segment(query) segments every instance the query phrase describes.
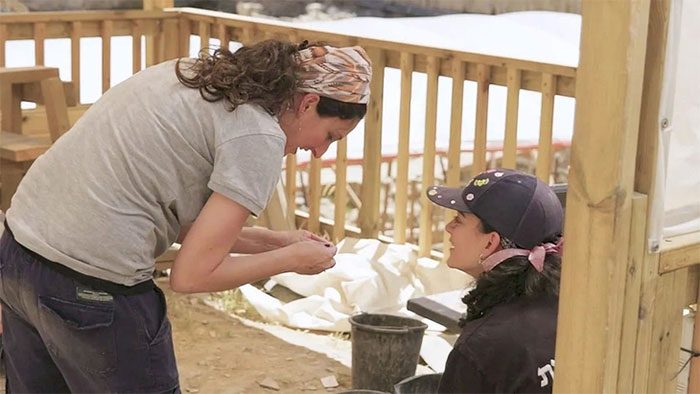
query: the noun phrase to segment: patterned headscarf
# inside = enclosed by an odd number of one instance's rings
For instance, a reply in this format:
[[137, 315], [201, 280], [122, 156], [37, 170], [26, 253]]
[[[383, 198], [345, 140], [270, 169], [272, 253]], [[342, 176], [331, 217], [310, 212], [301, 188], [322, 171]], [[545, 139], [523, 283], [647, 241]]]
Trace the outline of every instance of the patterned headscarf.
[[329, 46], [314, 46], [298, 51], [298, 60], [302, 69], [300, 76], [301, 92], [314, 93], [343, 102], [367, 104], [369, 100], [369, 86], [371, 78], [371, 63], [367, 54], [360, 46], [337, 48]]

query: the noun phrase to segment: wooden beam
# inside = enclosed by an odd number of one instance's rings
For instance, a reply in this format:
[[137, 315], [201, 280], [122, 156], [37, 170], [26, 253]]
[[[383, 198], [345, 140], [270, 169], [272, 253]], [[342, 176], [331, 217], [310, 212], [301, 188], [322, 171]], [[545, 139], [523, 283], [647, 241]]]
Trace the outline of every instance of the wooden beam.
[[625, 271], [629, 253], [631, 206], [640, 111], [649, 6], [649, 0], [601, 1], [596, 0], [582, 0], [581, 54], [576, 87], [576, 114], [567, 200], [565, 235], [570, 241], [564, 250], [556, 347], [557, 375], [554, 385], [555, 392], [615, 392], [617, 388], [622, 334], [623, 304], [626, 278]]
[[[692, 357], [690, 365], [688, 392], [690, 394], [696, 394], [700, 393], [700, 357]], [[696, 352], [700, 351], [700, 288], [699, 286], [696, 301], [695, 299], [696, 307], [694, 325], [693, 337], [691, 349]]]
[[[446, 185], [450, 187], [459, 187], [461, 166], [460, 164], [462, 133], [463, 107], [464, 85], [464, 70], [465, 66], [463, 62], [456, 60], [452, 60], [452, 79], [450, 133], [448, 149], [448, 161], [446, 179]], [[449, 256], [450, 246], [450, 234], [443, 230], [443, 240], [444, 262], [446, 262]], [[444, 209], [444, 223], [448, 223], [453, 219], [456, 214], [455, 210]]]
[[410, 151], [409, 145], [410, 137], [410, 123], [412, 80], [414, 64], [414, 55], [409, 53], [401, 53], [401, 91], [399, 117], [397, 171], [395, 186], [394, 241], [401, 244], [406, 243], [407, 206]]
[[331, 234], [333, 242], [336, 243], [344, 238], [345, 214], [347, 211], [347, 202], [348, 198], [347, 187], [347, 138], [344, 138], [337, 142], [337, 150], [335, 164], [335, 174], [336, 178], [335, 182], [334, 201], [334, 219], [335, 225]]
[[537, 177], [546, 183], [549, 183], [551, 171], [552, 143], [554, 104], [556, 85], [556, 78], [551, 74], [544, 73], [542, 77], [541, 104], [540, 121], [540, 130], [536, 168], [536, 173]]
[[419, 256], [428, 256], [432, 247], [432, 211], [437, 208], [428, 200], [425, 190], [434, 183], [434, 179], [436, 152], [437, 112], [438, 90], [438, 78], [439, 60], [434, 57], [429, 57], [428, 62], [425, 125], [424, 144], [422, 161], [423, 161], [421, 180], [422, 185], [422, 189], [420, 197], [420, 204], [421, 208], [419, 220]]
[[521, 72], [517, 69], [511, 68], [507, 70], [507, 86], [506, 123], [506, 127], [504, 139], [503, 158], [502, 167], [516, 169], [517, 141], [517, 130], [519, 110], [519, 100], [521, 85]]
[[486, 155], [487, 133], [488, 108], [490, 85], [490, 69], [488, 65], [480, 63], [477, 67], [478, 71], [477, 76], [477, 92], [476, 109], [475, 130], [472, 169], [472, 177], [482, 172], [486, 169]]
[[620, 366], [616, 393], [633, 393], [634, 377], [634, 363], [629, 361], [635, 359], [639, 318], [640, 302], [642, 279], [644, 273], [643, 266], [646, 248], [646, 238], [645, 227], [648, 201], [646, 196], [636, 192], [632, 199], [632, 209], [630, 231], [629, 255], [625, 272], [627, 277], [624, 292], [622, 329], [619, 359]]
[[362, 206], [359, 213], [358, 223], [363, 237], [376, 238], [379, 234], [379, 197], [381, 181], [380, 175], [381, 163], [381, 145], [384, 78], [385, 56], [384, 51], [370, 47], [367, 51], [372, 63], [372, 79], [370, 85], [371, 95], [365, 120], [364, 141], [364, 153], [363, 180], [361, 192]]
[[661, 245], [660, 250], [659, 273], [661, 274], [700, 263], [700, 231], [692, 233], [685, 234], [664, 239]]
[[71, 40], [71, 78], [73, 85], [73, 89], [77, 105], [81, 102], [80, 96], [81, 68], [80, 62], [81, 54], [81, 42], [82, 26], [81, 22], [73, 22], [71, 25], [71, 30], [70, 34]]

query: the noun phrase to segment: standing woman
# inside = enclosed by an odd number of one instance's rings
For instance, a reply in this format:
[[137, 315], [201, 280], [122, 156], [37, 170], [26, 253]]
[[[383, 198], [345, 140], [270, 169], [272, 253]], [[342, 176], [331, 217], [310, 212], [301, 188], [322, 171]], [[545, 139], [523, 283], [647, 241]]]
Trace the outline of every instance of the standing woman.
[[545, 183], [532, 176], [515, 170], [488, 170], [476, 176], [464, 188], [430, 187], [427, 191], [428, 197], [433, 203], [457, 211], [457, 215], [446, 227], [452, 246], [447, 265], [465, 272], [476, 278], [476, 286], [462, 299], [467, 306], [466, 318], [461, 321], [462, 331], [448, 358], [439, 389], [440, 393], [551, 393], [554, 379], [554, 359], [561, 260], [563, 209], [555, 193]]
[[[269, 40], [231, 53], [223, 48], [195, 59], [172, 60], [149, 68], [107, 91], [47, 153], [37, 159], [20, 184], [7, 213], [5, 233], [0, 241], [0, 291], [9, 392], [179, 392], [178, 376], [163, 292], [153, 282], [154, 259], [176, 241], [183, 243], [169, 276], [172, 289], [181, 292], [221, 291], [284, 272], [315, 274], [334, 266], [335, 247], [305, 231], [281, 232], [243, 227], [250, 214], [257, 216], [265, 207], [279, 178], [283, 156], [305, 148], [319, 158], [333, 142], [344, 138], [366, 113], [372, 65], [361, 47], [338, 48]], [[231, 257], [229, 251], [249, 254]]]

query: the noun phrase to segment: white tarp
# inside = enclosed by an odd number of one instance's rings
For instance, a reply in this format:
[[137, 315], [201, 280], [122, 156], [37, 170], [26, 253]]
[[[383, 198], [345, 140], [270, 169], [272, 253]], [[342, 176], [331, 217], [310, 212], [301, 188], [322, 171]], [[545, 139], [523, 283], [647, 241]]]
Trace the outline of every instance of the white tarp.
[[450, 269], [437, 261], [426, 258], [418, 258], [408, 245], [384, 244], [377, 240], [347, 238], [337, 245], [336, 266], [320, 274], [311, 276], [288, 273], [275, 276], [272, 280], [305, 297], [285, 304], [252, 286], [241, 287], [242, 292], [259, 313], [268, 320], [296, 328], [346, 332], [350, 330], [349, 317], [360, 312], [393, 314], [415, 316], [405, 308], [409, 299], [442, 292], [464, 289], [469, 281], [469, 277], [459, 271]]
[[652, 214], [649, 238], [651, 250], [655, 250], [663, 239], [677, 235], [700, 231], [700, 96], [698, 92], [700, 88], [700, 45], [696, 42], [700, 34], [700, 2], [696, 0], [674, 0], [671, 4], [671, 17], [669, 25], [666, 59], [659, 122], [660, 143], [658, 160], [657, 193]]

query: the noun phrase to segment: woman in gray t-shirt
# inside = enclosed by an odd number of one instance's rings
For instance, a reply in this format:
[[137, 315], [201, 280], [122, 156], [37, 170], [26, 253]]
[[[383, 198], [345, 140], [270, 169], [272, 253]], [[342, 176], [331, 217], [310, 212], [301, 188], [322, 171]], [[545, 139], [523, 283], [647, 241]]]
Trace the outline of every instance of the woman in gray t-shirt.
[[[302, 148], [320, 157], [331, 143], [345, 137], [366, 113], [372, 65], [361, 47], [338, 48], [269, 40], [231, 53], [223, 48], [195, 59], [174, 60], [148, 68], [107, 91], [51, 149], [33, 164], [14, 195], [0, 243], [0, 297], [4, 307], [3, 320], [8, 386], [12, 392], [74, 391], [97, 392], [130, 391], [170, 392], [179, 388], [171, 335], [163, 294], [153, 283], [154, 259], [176, 241], [183, 244], [171, 270], [170, 285], [177, 292], [205, 292], [229, 289], [283, 272], [315, 274], [333, 266], [336, 247], [306, 231], [279, 232], [243, 226], [249, 215], [257, 215], [264, 209], [279, 179], [282, 157]], [[233, 257], [229, 252], [246, 254]]]

